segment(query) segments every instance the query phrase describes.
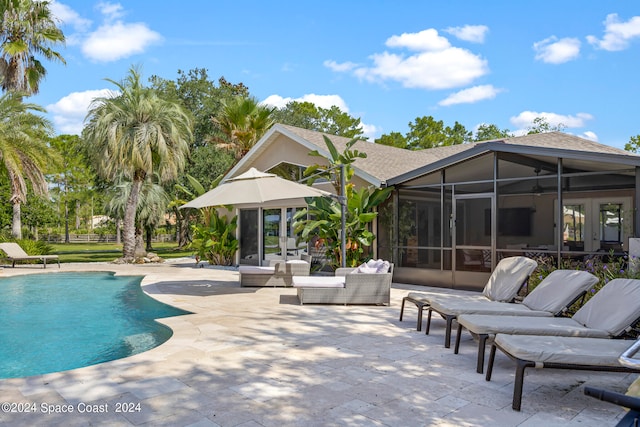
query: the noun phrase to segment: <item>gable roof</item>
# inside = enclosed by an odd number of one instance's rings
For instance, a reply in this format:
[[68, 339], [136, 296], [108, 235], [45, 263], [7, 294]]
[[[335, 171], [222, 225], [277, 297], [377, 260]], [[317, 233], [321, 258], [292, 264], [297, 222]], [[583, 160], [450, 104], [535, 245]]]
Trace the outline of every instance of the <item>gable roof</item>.
[[[377, 187], [396, 184], [490, 151], [509, 152], [521, 154], [540, 155], [598, 161], [606, 160], [640, 167], [640, 156], [609, 146], [561, 132], [549, 132], [471, 143], [417, 150], [409, 150], [361, 140], [356, 142], [352, 148], [367, 154], [367, 158], [357, 160], [353, 166], [356, 175]], [[225, 180], [249, 169], [253, 160], [271, 146], [279, 136], [283, 135], [311, 151], [316, 150], [325, 157], [330, 156], [324, 141], [324, 135], [329, 138], [339, 152], [343, 152], [351, 138], [333, 135], [282, 124], [275, 124], [226, 176]]]

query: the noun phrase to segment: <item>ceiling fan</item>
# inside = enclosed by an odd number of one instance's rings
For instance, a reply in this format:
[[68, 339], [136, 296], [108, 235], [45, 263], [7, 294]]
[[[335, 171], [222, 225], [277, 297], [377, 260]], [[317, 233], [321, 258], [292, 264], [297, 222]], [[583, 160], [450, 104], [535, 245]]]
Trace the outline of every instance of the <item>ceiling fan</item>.
[[544, 191], [543, 187], [539, 185], [539, 174], [542, 170], [538, 167], [537, 167], [533, 170], [536, 174], [536, 182], [534, 186], [533, 186], [531, 190], [534, 194], [538, 195], [544, 192]]

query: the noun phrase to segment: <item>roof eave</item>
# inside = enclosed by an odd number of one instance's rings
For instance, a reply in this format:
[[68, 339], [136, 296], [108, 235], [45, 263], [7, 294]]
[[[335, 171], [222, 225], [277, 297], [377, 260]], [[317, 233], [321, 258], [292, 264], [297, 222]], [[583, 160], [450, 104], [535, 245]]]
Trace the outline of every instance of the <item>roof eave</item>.
[[494, 141], [479, 144], [469, 149], [410, 172], [395, 177], [387, 181], [387, 185], [396, 185], [454, 164], [486, 153], [491, 151], [496, 152], [514, 153], [525, 155], [545, 155], [558, 158], [567, 158], [598, 162], [609, 162], [636, 167], [640, 167], [640, 156], [590, 152], [549, 147], [539, 147], [509, 144], [498, 141]]

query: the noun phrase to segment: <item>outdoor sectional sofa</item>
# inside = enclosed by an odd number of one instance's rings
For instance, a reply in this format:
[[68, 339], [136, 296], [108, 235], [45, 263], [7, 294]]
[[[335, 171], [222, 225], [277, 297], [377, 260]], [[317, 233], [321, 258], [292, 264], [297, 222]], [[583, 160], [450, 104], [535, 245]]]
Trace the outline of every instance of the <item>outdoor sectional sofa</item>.
[[304, 277], [294, 276], [292, 285], [297, 288], [297, 294], [301, 304], [377, 304], [390, 305], [390, 290], [393, 273], [393, 264], [385, 261], [384, 272], [373, 273], [362, 267], [352, 268], [338, 268], [333, 276], [312, 276]]
[[244, 265], [239, 267], [240, 279], [240, 283], [241, 287], [292, 287], [292, 276], [309, 276], [311, 264], [310, 258], [303, 255], [301, 260], [296, 259], [287, 261], [283, 260], [272, 260], [270, 266], [248, 266]]

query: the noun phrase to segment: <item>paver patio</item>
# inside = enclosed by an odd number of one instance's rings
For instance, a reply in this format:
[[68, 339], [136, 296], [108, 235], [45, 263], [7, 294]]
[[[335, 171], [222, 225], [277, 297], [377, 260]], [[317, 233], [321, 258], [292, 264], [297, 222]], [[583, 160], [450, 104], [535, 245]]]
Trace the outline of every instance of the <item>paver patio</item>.
[[[120, 274], [144, 275], [143, 290], [159, 300], [195, 313], [161, 320], [175, 332], [168, 342], [150, 351], [124, 359], [69, 371], [26, 378], [0, 380], [0, 401], [14, 403], [35, 403], [36, 413], [0, 413], [0, 423], [13, 426], [52, 425], [78, 426], [93, 425], [126, 426], [359, 426], [601, 426], [614, 425], [625, 414], [621, 408], [583, 396], [583, 384], [623, 392], [638, 375], [571, 371], [532, 370], [526, 381], [521, 413], [511, 410], [514, 364], [502, 354], [498, 354], [491, 383], [475, 372], [476, 345], [468, 335], [463, 339], [459, 356], [443, 347], [444, 321], [434, 318], [430, 336], [415, 330], [415, 311], [408, 311], [404, 322], [397, 321], [401, 299], [410, 290], [425, 288], [394, 283], [391, 306], [299, 305], [293, 288], [239, 288], [237, 271], [194, 267], [193, 260], [178, 260], [159, 265], [62, 264], [60, 271], [114, 271]], [[28, 274], [56, 274], [59, 269], [42, 271], [36, 266], [5, 268], [1, 275]], [[71, 404], [72, 414], [44, 413], [45, 409], [60, 409]], [[93, 405], [103, 413], [79, 413], [86, 405]]]

